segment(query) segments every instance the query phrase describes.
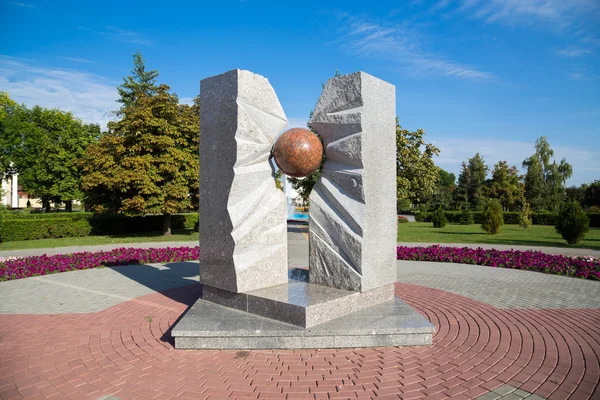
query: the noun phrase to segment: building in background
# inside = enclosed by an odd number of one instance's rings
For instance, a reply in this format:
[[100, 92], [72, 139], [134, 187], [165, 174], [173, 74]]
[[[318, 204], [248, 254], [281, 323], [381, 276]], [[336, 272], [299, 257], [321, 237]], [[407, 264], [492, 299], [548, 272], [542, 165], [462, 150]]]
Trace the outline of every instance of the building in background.
[[1, 181], [0, 194], [1, 194], [0, 203], [9, 209], [22, 208], [26, 208], [28, 199], [30, 202], [30, 207], [41, 208], [43, 203], [38, 199], [29, 198], [29, 195], [18, 186], [18, 174], [6, 174]]

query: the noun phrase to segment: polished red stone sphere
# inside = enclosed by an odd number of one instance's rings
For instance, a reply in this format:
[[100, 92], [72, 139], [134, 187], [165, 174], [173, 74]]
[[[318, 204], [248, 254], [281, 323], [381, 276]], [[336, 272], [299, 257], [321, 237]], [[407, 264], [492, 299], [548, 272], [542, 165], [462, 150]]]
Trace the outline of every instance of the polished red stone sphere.
[[321, 142], [317, 135], [308, 129], [300, 128], [292, 128], [280, 135], [275, 144], [273, 150], [274, 159], [278, 166], [286, 175], [294, 177], [303, 177], [308, 175], [318, 169], [321, 165], [323, 153], [323, 147]]

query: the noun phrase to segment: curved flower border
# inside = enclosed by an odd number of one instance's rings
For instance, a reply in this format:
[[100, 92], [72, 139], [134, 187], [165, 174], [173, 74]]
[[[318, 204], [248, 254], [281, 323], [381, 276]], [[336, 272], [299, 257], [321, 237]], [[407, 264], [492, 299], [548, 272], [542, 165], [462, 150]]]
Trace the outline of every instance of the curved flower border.
[[493, 267], [528, 270], [587, 279], [600, 280], [600, 259], [593, 257], [572, 257], [561, 255], [555, 255], [531, 250], [527, 251], [507, 250], [502, 251], [493, 249], [446, 247], [436, 245], [427, 247], [397, 247], [397, 259], [400, 260], [471, 264]]
[[[529, 270], [587, 279], [600, 280], [600, 259], [593, 257], [571, 257], [547, 254], [537, 251], [522, 251], [510, 250], [502, 251], [490, 249], [446, 247], [436, 245], [427, 247], [397, 247], [397, 259], [401, 260], [472, 264], [494, 267]], [[48, 256], [47, 255], [19, 258], [9, 257], [0, 260], [0, 281], [4, 281], [68, 271], [103, 267], [135, 264], [177, 262], [199, 260], [199, 247], [195, 247], [157, 248], [144, 249], [138, 248], [120, 248], [108, 251], [78, 253]]]
[[47, 256], [47, 255], [18, 258], [0, 262], [0, 281], [4, 281], [68, 271], [113, 266], [136, 264], [176, 262], [198, 260], [199, 256], [199, 247], [182, 247], [168, 248], [152, 248], [148, 249], [138, 248], [119, 248], [108, 251], [92, 252], [85, 252]]

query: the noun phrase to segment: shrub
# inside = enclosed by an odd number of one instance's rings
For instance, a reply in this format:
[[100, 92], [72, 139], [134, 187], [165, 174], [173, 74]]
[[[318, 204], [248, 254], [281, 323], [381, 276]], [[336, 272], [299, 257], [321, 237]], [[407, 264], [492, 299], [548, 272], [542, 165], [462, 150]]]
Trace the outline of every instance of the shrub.
[[441, 206], [439, 206], [436, 211], [432, 214], [432, 218], [433, 226], [436, 228], [442, 228], [446, 226], [447, 222], [445, 214]]
[[522, 207], [521, 211], [519, 214], [519, 225], [525, 229], [528, 229], [532, 224], [531, 212], [529, 204], [527, 201], [524, 201]]
[[[78, 212], [76, 213], [47, 213], [43, 214], [25, 213], [7, 213], [5, 223], [0, 225], [0, 241], [31, 240], [46, 238], [79, 237], [93, 235], [102, 235], [125, 234], [145, 232], [161, 232], [163, 227], [163, 215], [155, 215], [128, 217], [121, 214], [97, 214]], [[188, 214], [178, 214], [171, 216], [172, 229], [194, 229], [198, 224], [198, 212]]]
[[504, 223], [503, 218], [503, 211], [500, 202], [495, 199], [488, 200], [488, 202], [483, 212], [481, 227], [485, 231], [489, 234], [495, 234], [499, 233], [500, 227]]
[[397, 218], [397, 222], [400, 223], [407, 223], [409, 222], [408, 219], [402, 216], [398, 216]]
[[589, 219], [583, 211], [578, 203], [574, 201], [570, 201], [563, 204], [560, 209], [558, 217], [558, 222], [556, 226], [556, 231], [570, 244], [574, 244], [582, 240], [587, 232], [589, 231]]
[[463, 210], [460, 216], [460, 221], [458, 222], [462, 225], [469, 225], [474, 223], [474, 219], [473, 212], [469, 209]]
[[5, 220], [0, 229], [0, 236], [4, 242], [10, 241], [27, 240], [31, 240], [47, 238], [78, 237], [87, 236], [91, 234], [92, 228], [88, 219], [70, 219], [59, 218], [55, 219], [9, 219]]

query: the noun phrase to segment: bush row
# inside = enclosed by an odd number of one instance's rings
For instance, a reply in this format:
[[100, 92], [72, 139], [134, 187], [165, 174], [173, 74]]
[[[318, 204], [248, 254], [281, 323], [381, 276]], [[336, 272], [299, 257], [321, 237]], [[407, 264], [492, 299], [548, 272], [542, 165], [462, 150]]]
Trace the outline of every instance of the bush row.
[[[544, 212], [546, 213], [532, 213], [531, 216], [533, 225], [551, 225], [553, 226], [557, 224], [558, 214], [556, 213]], [[460, 223], [463, 212], [461, 211], [444, 211], [444, 215], [449, 223]], [[519, 224], [519, 212], [504, 212], [504, 224]], [[600, 213], [586, 213], [590, 221], [589, 227], [600, 227]], [[422, 213], [420, 212], [415, 214], [415, 220], [418, 222], [432, 222], [432, 212]], [[483, 212], [472, 212], [475, 225], [476, 224], [482, 224]]]
[[[129, 217], [121, 215], [94, 215], [90, 213], [74, 213], [72, 218], [65, 218], [64, 214], [56, 218], [27, 218], [5, 219], [0, 225], [0, 242], [23, 240], [31, 240], [47, 238], [74, 237], [80, 237], [94, 235], [105, 235], [124, 234], [142, 232], [161, 231], [163, 227], [164, 216], [160, 215]], [[171, 217], [172, 229], [193, 229], [198, 221], [198, 213], [176, 214]], [[51, 214], [38, 214], [42, 215], [53, 215]]]
[[5, 213], [5, 219], [8, 220], [31, 219], [83, 219], [92, 217], [94, 214], [90, 212], [52, 212], [48, 213], [36, 212], [11, 211]]

